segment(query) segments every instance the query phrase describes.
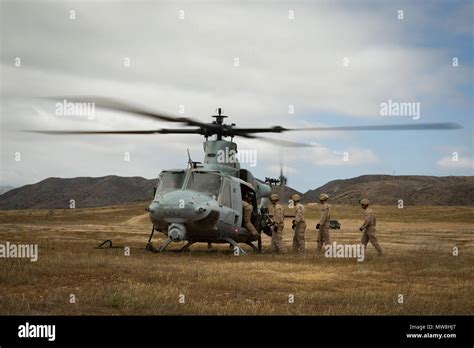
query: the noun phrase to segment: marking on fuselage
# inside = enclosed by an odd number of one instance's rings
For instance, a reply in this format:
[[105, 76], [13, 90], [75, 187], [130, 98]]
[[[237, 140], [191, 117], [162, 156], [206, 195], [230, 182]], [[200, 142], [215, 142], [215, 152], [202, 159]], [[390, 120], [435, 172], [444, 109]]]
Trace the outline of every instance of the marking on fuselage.
[[165, 216], [171, 216], [176, 217], [181, 215], [181, 210], [176, 208], [167, 208], [165, 207], [163, 211]]

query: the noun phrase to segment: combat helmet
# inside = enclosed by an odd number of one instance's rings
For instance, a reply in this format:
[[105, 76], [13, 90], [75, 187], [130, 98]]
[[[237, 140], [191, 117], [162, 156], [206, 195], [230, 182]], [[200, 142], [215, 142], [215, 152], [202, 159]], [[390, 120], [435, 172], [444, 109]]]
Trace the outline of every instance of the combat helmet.
[[321, 201], [327, 200], [329, 199], [329, 195], [325, 193], [321, 193], [323, 194], [320, 194], [319, 199]]

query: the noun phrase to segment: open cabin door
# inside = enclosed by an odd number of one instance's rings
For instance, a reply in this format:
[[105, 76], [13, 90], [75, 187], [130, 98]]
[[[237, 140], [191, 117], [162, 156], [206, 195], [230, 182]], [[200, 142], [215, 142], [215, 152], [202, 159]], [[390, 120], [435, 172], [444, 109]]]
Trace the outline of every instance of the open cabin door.
[[230, 180], [225, 179], [222, 186], [221, 192], [219, 198], [219, 204], [222, 210], [222, 220], [225, 224], [230, 226], [234, 226], [236, 219], [236, 213], [233, 207], [233, 203], [232, 186]]

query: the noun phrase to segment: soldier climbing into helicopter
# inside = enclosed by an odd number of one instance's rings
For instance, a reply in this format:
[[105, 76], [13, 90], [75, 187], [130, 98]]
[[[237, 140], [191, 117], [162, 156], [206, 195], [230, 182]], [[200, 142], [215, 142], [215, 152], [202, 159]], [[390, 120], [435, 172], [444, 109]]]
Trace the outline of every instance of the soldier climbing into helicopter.
[[254, 225], [252, 223], [251, 219], [253, 210], [253, 206], [254, 194], [252, 191], [248, 191], [244, 194], [244, 198], [242, 203], [243, 209], [243, 227], [247, 229], [252, 235], [255, 238], [259, 237], [258, 236], [258, 232]]

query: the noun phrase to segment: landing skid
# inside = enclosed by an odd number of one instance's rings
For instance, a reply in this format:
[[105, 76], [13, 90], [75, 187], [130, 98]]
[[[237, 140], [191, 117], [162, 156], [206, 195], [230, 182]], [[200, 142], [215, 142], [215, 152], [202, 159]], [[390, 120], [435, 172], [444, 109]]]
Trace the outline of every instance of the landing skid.
[[194, 244], [196, 243], [194, 242], [188, 242], [187, 244], [183, 246], [180, 250], [181, 252], [185, 252], [189, 251], [189, 247]]
[[[247, 254], [246, 253], [238, 244], [236, 241], [230, 238], [224, 238], [223, 240], [229, 242], [231, 250], [235, 250], [235, 246], [239, 249], [239, 253], [243, 255]], [[262, 248], [261, 237], [260, 235], [257, 242], [259, 246], [255, 246], [251, 241], [245, 242], [245, 244], [250, 246], [254, 251], [258, 253], [262, 253]], [[190, 251], [189, 249], [192, 245], [196, 243], [197, 242], [188, 242], [187, 244], [183, 246], [180, 250], [181, 252], [185, 252]], [[208, 250], [212, 249], [212, 243], [208, 243], [207, 248]]]
[[153, 224], [152, 229], [152, 230], [146, 246], [145, 249], [145, 250], [153, 252], [157, 252], [157, 249], [153, 247], [152, 242], [153, 235], [155, 230], [155, 226]]
[[[230, 238], [224, 238], [223, 240], [227, 241], [228, 242], [233, 246], [234, 246], [234, 251], [236, 247], [239, 251], [239, 255], [246, 255], [247, 253], [240, 247], [236, 241]], [[254, 247], [253, 244], [252, 247]]]
[[[150, 251], [154, 253], [159, 253], [164, 252], [169, 245], [173, 240], [169, 238], [160, 246], [157, 248], [153, 247], [151, 240], [155, 229], [153, 226], [150, 237], [146, 246], [144, 250]], [[230, 245], [231, 249], [235, 250], [236, 247], [239, 251], [239, 255], [245, 255], [247, 254], [239, 245], [234, 239], [230, 238], [225, 238], [221, 240], [228, 242]], [[262, 247], [262, 243], [261, 236], [260, 233], [257, 240], [257, 247], [250, 241], [244, 243], [249, 246], [257, 253], [263, 253]], [[178, 252], [187, 252], [192, 245], [197, 242], [188, 241]], [[212, 243], [208, 242], [207, 248], [210, 249], [212, 248]]]
[[150, 251], [154, 253], [157, 253], [165, 251], [165, 250], [172, 241], [173, 240], [168, 238], [160, 247], [156, 248], [153, 246], [151, 242], [148, 242], [145, 248], [145, 250]]
[[250, 241], [245, 242], [245, 244], [250, 246], [255, 252], [259, 253], [263, 253], [262, 244], [261, 235], [259, 234], [257, 241], [257, 246], [256, 246]]
[[157, 250], [157, 252], [163, 252], [173, 240], [170, 238], [168, 238]]

